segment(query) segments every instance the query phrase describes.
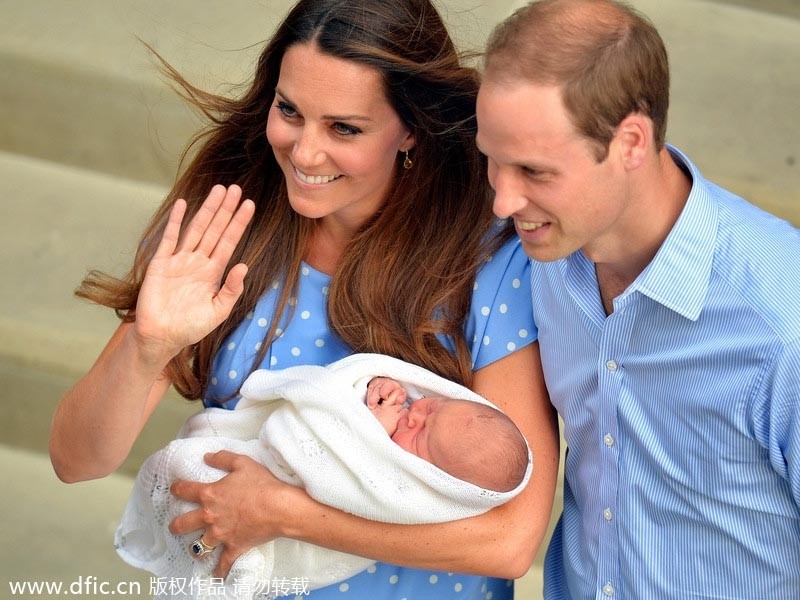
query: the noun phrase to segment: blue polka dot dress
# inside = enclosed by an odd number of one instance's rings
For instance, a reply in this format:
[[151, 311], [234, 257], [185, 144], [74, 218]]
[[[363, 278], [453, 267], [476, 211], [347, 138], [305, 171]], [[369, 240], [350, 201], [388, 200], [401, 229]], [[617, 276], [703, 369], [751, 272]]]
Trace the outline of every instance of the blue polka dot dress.
[[[470, 311], [465, 327], [466, 339], [470, 342], [473, 368], [477, 370], [534, 341], [534, 329], [529, 287], [530, 266], [517, 238], [505, 244], [482, 268], [476, 278]], [[434, 600], [448, 599], [471, 600], [507, 600], [513, 598], [513, 582], [502, 579], [407, 568], [383, 563], [377, 563], [352, 578], [298, 597], [304, 599]], [[353, 351], [328, 328], [325, 310], [330, 277], [303, 264], [297, 296], [290, 301], [295, 305], [294, 318], [287, 324], [282, 322], [275, 339], [259, 368], [281, 369], [302, 364], [325, 365], [350, 355]], [[215, 358], [205, 405], [220, 406], [212, 399], [229, 397], [236, 392], [260, 348], [270, 324], [277, 297], [277, 285], [264, 294], [253, 310], [225, 342]], [[226, 408], [234, 408], [238, 396], [220, 404]], [[452, 350], [452, 341], [443, 337], [442, 342]], [[295, 577], [304, 578], [304, 573], [297, 573]]]

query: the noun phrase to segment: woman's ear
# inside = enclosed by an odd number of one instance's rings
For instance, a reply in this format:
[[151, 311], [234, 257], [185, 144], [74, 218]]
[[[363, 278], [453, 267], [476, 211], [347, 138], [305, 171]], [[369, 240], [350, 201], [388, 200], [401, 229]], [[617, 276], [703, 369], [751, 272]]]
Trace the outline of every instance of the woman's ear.
[[399, 149], [400, 152], [405, 152], [411, 150], [415, 145], [416, 141], [414, 133], [409, 132], [406, 136], [401, 142]]

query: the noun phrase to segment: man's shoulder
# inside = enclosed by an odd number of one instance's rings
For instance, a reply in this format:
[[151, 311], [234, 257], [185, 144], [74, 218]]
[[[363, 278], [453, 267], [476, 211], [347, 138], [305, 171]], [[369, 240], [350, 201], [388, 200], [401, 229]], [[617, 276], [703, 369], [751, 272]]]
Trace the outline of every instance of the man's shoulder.
[[763, 317], [778, 334], [786, 340], [798, 339], [800, 335], [800, 231], [791, 224], [720, 187], [709, 183], [708, 188], [718, 207], [718, 226], [716, 235], [713, 266], [713, 274], [724, 286], [727, 293], [735, 293]]

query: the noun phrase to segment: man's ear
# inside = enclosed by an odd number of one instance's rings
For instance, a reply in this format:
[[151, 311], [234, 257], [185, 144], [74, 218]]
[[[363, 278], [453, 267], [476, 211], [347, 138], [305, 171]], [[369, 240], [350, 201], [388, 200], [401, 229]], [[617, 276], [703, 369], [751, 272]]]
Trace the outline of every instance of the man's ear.
[[640, 113], [631, 113], [621, 121], [616, 131], [614, 138], [622, 163], [627, 170], [633, 170], [641, 166], [645, 159], [647, 153], [650, 149], [653, 140], [651, 119]]

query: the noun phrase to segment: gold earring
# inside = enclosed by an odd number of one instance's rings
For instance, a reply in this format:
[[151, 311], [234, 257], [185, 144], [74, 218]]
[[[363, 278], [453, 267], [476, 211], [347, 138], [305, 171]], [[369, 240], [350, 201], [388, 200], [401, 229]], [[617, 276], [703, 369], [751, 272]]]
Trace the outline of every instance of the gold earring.
[[409, 158], [409, 151], [407, 148], [405, 151], [405, 158], [403, 162], [403, 167], [407, 170], [411, 169], [413, 165], [413, 161]]

